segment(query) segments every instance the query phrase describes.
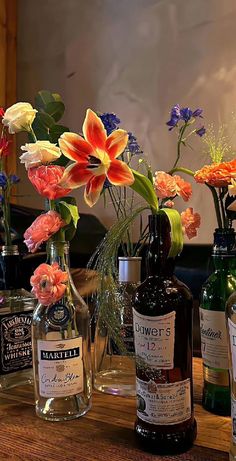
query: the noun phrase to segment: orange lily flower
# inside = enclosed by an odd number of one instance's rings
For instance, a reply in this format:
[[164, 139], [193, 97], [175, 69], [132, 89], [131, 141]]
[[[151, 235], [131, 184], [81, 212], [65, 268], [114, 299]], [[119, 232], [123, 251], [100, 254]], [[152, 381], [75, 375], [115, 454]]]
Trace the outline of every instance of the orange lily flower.
[[71, 189], [86, 185], [84, 196], [85, 202], [91, 207], [97, 202], [102, 191], [106, 177], [111, 184], [116, 186], [131, 185], [134, 181], [133, 173], [126, 163], [117, 159], [122, 153], [127, 146], [128, 138], [127, 132], [121, 129], [114, 130], [108, 137], [101, 119], [90, 109], [88, 108], [83, 126], [83, 132], [84, 138], [78, 134], [67, 132], [63, 133], [59, 140], [59, 145], [62, 152], [66, 157], [76, 162], [66, 168], [60, 183], [61, 186]]

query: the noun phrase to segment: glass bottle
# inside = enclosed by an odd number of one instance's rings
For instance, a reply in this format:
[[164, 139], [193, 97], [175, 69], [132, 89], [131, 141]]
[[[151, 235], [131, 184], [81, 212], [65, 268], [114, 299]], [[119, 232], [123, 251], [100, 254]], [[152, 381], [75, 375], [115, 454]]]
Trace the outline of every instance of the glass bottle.
[[28, 292], [21, 287], [21, 268], [19, 252], [17, 245], [2, 246], [0, 262], [1, 269], [0, 286], [0, 390], [7, 389], [16, 386], [29, 383], [33, 381], [32, 362], [31, 328], [32, 316], [35, 305], [35, 300], [32, 294]]
[[228, 358], [227, 333], [225, 318], [225, 304], [229, 296], [236, 288], [236, 260], [235, 256], [231, 251], [235, 244], [235, 233], [233, 229], [216, 229], [214, 236], [213, 258], [214, 271], [209, 277], [203, 286], [201, 295], [200, 316], [201, 346], [203, 362], [204, 385], [203, 390], [202, 404], [205, 409], [219, 415], [230, 416], [230, 411], [229, 367]]
[[48, 264], [58, 263], [62, 271], [67, 271], [69, 278], [64, 296], [57, 303], [46, 306], [39, 303], [34, 312], [32, 326], [33, 360], [35, 387], [36, 414], [43, 419], [53, 421], [59, 421], [73, 419], [83, 415], [91, 408], [91, 385], [90, 322], [88, 307], [77, 291], [72, 280], [69, 269], [69, 244], [65, 242], [49, 242], [48, 247], [49, 253]]
[[134, 344], [133, 329], [132, 296], [140, 281], [141, 273], [141, 257], [119, 257], [119, 285], [115, 300], [111, 300], [110, 293], [107, 293], [108, 299], [107, 305], [109, 308], [108, 317], [101, 305], [100, 307], [96, 326], [94, 348], [94, 387], [101, 392], [128, 397], [136, 395], [135, 378]]
[[135, 430], [141, 446], [145, 449], [161, 454], [177, 453], [185, 451], [191, 446], [196, 436], [196, 424], [193, 411], [192, 358], [192, 295], [188, 288], [174, 276], [174, 259], [168, 257], [171, 244], [170, 225], [167, 216], [163, 213], [158, 214], [149, 216], [150, 241], [147, 256], [147, 279], [137, 288], [133, 302], [134, 332], [136, 359], [137, 415]]
[[[229, 357], [230, 382], [231, 390], [231, 412], [232, 430], [230, 452], [229, 457], [230, 461], [236, 461], [236, 290], [229, 298], [226, 305], [226, 314], [228, 335]], [[235, 251], [235, 260], [236, 258], [236, 249]]]

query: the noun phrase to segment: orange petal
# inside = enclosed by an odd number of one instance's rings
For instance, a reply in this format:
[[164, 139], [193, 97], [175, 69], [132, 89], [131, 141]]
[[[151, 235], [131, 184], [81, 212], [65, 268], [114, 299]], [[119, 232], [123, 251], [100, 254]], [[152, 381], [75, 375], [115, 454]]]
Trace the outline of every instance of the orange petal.
[[69, 165], [65, 170], [59, 185], [64, 188], [65, 187], [71, 189], [77, 188], [87, 183], [93, 175], [91, 171], [87, 169], [85, 165], [81, 165], [77, 163], [75, 164]]
[[90, 179], [85, 189], [84, 198], [86, 203], [91, 207], [97, 202], [99, 198], [102, 191], [103, 187], [106, 177], [105, 175], [101, 175], [99, 176], [95, 176]]
[[106, 131], [102, 122], [100, 118], [90, 109], [88, 109], [86, 113], [85, 122], [84, 120], [83, 129], [83, 133], [85, 138], [94, 148], [98, 148], [104, 150], [107, 137]]
[[133, 184], [134, 180], [134, 178], [133, 174], [131, 170], [125, 162], [118, 160], [113, 160], [108, 171], [107, 176], [110, 182], [114, 185], [120, 186], [121, 185], [129, 185]]
[[111, 133], [107, 139], [106, 144], [106, 149], [111, 159], [115, 159], [117, 157], [122, 154], [126, 147], [128, 142], [128, 133], [122, 129], [118, 129]]
[[75, 133], [66, 132], [61, 135], [59, 139], [59, 146], [63, 154], [68, 158], [76, 161], [80, 163], [87, 163], [89, 154], [90, 156], [93, 152], [93, 147], [83, 138], [79, 135]]

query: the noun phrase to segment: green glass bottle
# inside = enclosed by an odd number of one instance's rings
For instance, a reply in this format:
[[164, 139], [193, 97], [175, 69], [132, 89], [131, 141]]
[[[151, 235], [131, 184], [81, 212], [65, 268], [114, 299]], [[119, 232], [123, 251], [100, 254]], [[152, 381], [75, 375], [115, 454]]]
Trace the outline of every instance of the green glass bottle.
[[229, 416], [231, 404], [230, 400], [227, 334], [225, 316], [225, 305], [228, 298], [236, 289], [236, 259], [233, 250], [235, 246], [235, 233], [233, 229], [216, 229], [214, 235], [213, 259], [214, 271], [209, 277], [203, 286], [201, 296], [200, 316], [201, 346], [203, 362], [203, 366], [204, 382], [202, 404], [205, 409], [219, 415]]

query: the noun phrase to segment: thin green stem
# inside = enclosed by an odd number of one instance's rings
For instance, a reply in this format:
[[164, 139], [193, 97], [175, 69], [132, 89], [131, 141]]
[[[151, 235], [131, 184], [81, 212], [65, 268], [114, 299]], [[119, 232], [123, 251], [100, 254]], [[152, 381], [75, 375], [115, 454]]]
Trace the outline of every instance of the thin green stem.
[[219, 203], [219, 199], [216, 191], [215, 188], [205, 183], [206, 185], [211, 191], [213, 197], [216, 214], [218, 226], [218, 228], [222, 229], [223, 227], [223, 225], [220, 210]]
[[176, 167], [179, 161], [181, 154], [181, 145], [183, 141], [183, 136], [186, 129], [188, 125], [188, 123], [186, 123], [180, 128], [179, 133], [179, 134], [177, 146], [177, 155], [176, 160], [172, 168], [173, 170]]
[[219, 191], [219, 198], [218, 198], [220, 206], [222, 219], [223, 223], [223, 227], [226, 228], [228, 227], [228, 222], [226, 217], [224, 205], [223, 200], [224, 193], [223, 192], [221, 188]]
[[31, 128], [30, 133], [31, 133], [35, 143], [36, 141], [37, 143], [37, 138], [33, 129], [31, 125]]
[[182, 167], [174, 167], [176, 168], [172, 168], [169, 172], [170, 175], [171, 173], [171, 175], [176, 172], [181, 172], [189, 175], [193, 177], [195, 173], [195, 172], [189, 169]]

